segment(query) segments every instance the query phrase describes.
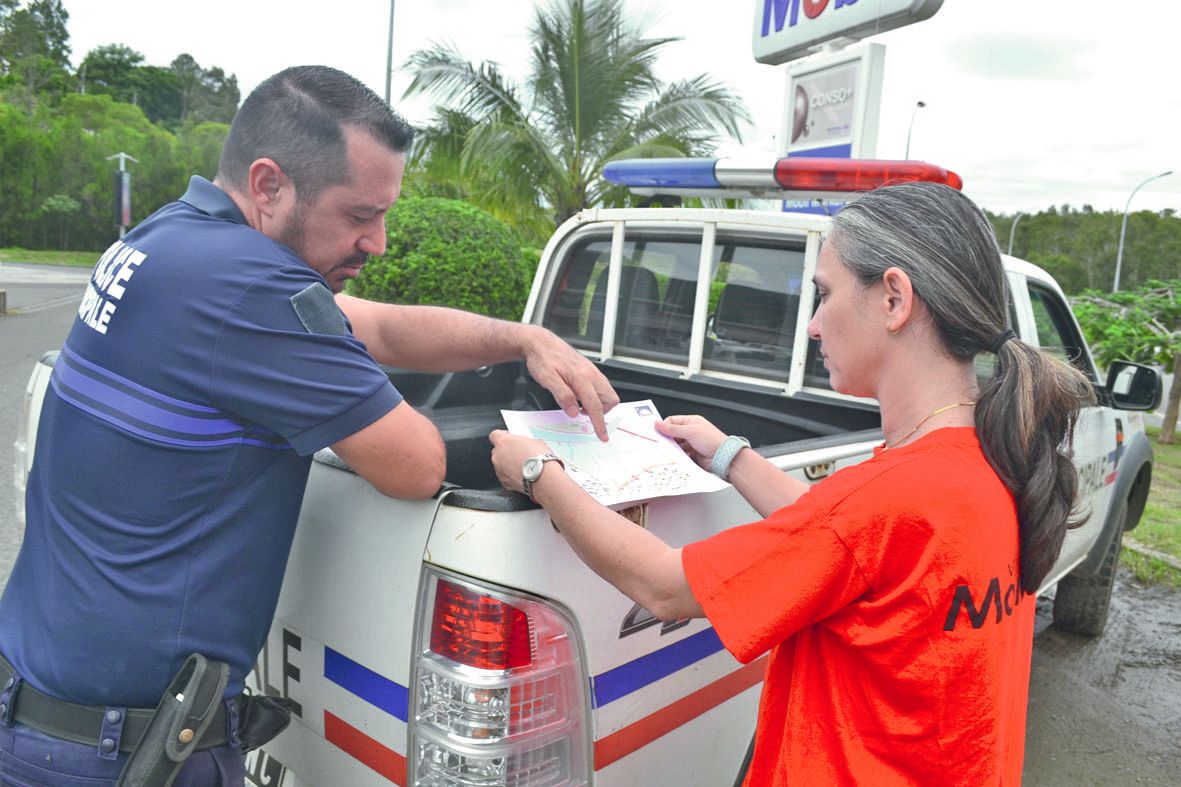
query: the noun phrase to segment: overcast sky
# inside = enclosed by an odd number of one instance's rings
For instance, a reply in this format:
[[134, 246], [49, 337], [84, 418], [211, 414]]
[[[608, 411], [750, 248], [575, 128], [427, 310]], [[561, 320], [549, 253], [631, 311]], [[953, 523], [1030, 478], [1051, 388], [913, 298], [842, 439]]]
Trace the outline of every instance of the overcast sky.
[[[910, 155], [955, 170], [964, 178], [964, 191], [982, 206], [996, 212], [1035, 211], [1066, 204], [1121, 212], [1137, 184], [1168, 169], [1179, 172], [1143, 186], [1131, 202], [1131, 210], [1181, 209], [1181, 91], [1176, 86], [1177, 41], [1172, 0], [946, 0], [936, 15], [927, 21], [867, 39], [887, 45], [877, 152], [879, 158], [903, 158], [910, 127]], [[340, 67], [384, 95], [390, 0], [341, 0], [298, 4], [285, 0], [203, 0], [197, 3], [162, 3], [157, 0], [65, 0], [75, 66], [95, 46], [119, 42], [144, 54], [146, 64], [164, 66], [186, 51], [205, 68], [216, 66], [236, 75], [244, 97], [260, 80], [290, 65], [314, 63]], [[661, 78], [672, 79], [709, 72], [743, 96], [756, 121], [742, 147], [772, 153], [781, 120], [785, 82], [783, 67], [757, 64], [750, 53], [756, 0], [625, 0], [626, 7], [651, 35], [683, 38], [665, 48], [657, 66]], [[393, 40], [395, 67], [412, 52], [436, 42], [450, 43], [471, 61], [493, 60], [512, 76], [525, 77], [533, 0], [402, 0], [396, 3]], [[428, 120], [429, 105], [401, 100], [408, 78], [395, 72], [391, 100], [413, 123]]]

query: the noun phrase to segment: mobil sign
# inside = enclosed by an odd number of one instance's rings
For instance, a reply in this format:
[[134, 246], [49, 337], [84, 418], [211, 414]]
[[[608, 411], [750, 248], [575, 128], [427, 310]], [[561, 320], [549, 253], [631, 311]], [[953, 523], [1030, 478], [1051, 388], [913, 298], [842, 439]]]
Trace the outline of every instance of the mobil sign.
[[753, 24], [753, 55], [757, 61], [770, 64], [784, 63], [807, 54], [820, 45], [835, 40], [853, 41], [927, 19], [939, 10], [944, 0], [756, 0]]

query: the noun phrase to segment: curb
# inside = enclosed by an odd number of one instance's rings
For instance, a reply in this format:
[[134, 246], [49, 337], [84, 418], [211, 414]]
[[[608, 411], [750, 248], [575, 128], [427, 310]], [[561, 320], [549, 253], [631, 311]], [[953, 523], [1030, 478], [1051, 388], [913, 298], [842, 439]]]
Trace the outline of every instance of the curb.
[[1129, 537], [1125, 533], [1122, 543], [1124, 547], [1143, 556], [1155, 559], [1163, 562], [1175, 569], [1181, 572], [1181, 559], [1172, 556], [1147, 546]]

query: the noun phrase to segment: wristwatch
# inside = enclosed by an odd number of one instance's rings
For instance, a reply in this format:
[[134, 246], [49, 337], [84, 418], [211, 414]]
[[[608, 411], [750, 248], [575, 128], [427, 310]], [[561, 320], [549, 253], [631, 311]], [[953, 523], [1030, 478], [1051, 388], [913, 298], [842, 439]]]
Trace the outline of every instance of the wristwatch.
[[564, 468], [564, 462], [554, 453], [550, 452], [531, 457], [524, 462], [522, 469], [522, 485], [524, 493], [533, 501], [532, 486], [540, 477], [546, 462], [555, 461]]

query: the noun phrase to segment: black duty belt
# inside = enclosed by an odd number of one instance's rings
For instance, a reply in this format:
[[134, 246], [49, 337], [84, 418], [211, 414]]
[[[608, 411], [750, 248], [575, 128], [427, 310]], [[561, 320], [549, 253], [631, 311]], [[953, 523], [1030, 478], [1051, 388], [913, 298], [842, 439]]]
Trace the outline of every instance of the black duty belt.
[[[0, 704], [0, 716], [35, 729], [48, 735], [101, 749], [103, 737], [102, 732], [104, 724], [119, 725], [120, 717], [124, 713], [118, 751], [131, 753], [140, 741], [154, 713], [155, 708], [128, 708], [122, 711], [116, 708], [83, 705], [58, 699], [45, 694], [22, 680], [16, 692], [8, 698], [14, 707], [9, 709]], [[227, 731], [226, 706], [224, 702], [219, 704], [209, 725], [196, 748], [201, 749], [215, 748], [228, 742]], [[0, 691], [7, 691], [15, 685], [16, 673], [6, 659], [0, 654]], [[115, 742], [110, 738], [109, 747]]]

